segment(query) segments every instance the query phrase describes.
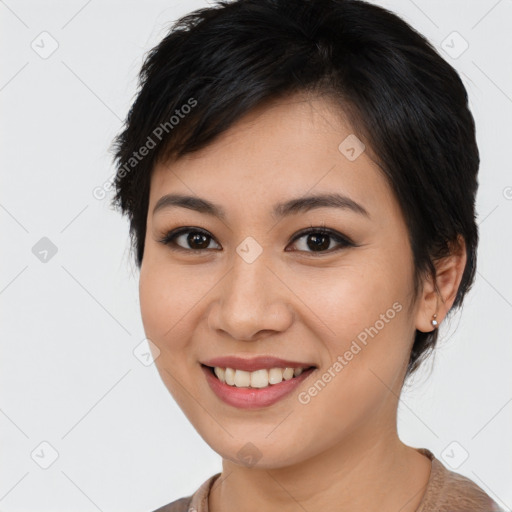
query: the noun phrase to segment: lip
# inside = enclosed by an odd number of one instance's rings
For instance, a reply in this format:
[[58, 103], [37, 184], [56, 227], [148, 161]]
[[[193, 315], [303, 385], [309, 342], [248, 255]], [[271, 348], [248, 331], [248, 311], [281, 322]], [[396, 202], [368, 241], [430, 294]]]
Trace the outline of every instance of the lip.
[[253, 409], [267, 407], [290, 395], [296, 388], [316, 370], [314, 367], [304, 371], [301, 375], [274, 385], [270, 385], [265, 388], [257, 388], [243, 387], [239, 388], [223, 383], [214, 375], [212, 370], [207, 366], [201, 365], [202, 370], [210, 387], [217, 397], [227, 404], [238, 408], [247, 409]]
[[252, 358], [242, 358], [235, 356], [224, 356], [200, 362], [204, 365], [212, 367], [230, 368], [235, 369], [252, 372], [260, 369], [283, 368], [299, 368], [297, 367], [308, 368], [312, 366], [317, 366], [312, 363], [292, 361], [289, 361], [274, 357], [268, 356], [260, 356]]

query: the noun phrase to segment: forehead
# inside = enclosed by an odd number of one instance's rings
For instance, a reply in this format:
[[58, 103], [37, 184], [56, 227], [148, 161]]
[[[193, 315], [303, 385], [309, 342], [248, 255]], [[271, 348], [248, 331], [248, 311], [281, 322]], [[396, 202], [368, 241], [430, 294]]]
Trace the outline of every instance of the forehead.
[[267, 209], [285, 197], [296, 197], [310, 193], [338, 192], [349, 196], [369, 209], [396, 208], [391, 190], [369, 148], [362, 143], [339, 108], [327, 98], [306, 98], [297, 95], [283, 100], [277, 100], [255, 109], [234, 124], [209, 145], [197, 152], [155, 166], [151, 180], [150, 211], [162, 195], [172, 192], [214, 198], [215, 202], [226, 204], [226, 210], [246, 214], [261, 209]]

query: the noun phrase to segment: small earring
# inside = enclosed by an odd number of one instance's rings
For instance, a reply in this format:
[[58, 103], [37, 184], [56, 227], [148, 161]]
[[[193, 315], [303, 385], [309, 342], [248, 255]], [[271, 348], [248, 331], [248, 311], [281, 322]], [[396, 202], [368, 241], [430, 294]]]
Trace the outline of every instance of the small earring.
[[434, 314], [433, 316], [433, 320], [432, 318], [431, 323], [434, 328], [434, 329], [438, 327], [438, 321], [436, 320], [437, 316], [437, 314]]

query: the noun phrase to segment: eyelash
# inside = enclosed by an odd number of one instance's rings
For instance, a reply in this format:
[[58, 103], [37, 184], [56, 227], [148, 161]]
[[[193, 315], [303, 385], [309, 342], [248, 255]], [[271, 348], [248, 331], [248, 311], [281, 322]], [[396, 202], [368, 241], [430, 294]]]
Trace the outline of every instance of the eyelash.
[[[336, 249], [331, 249], [323, 251], [298, 251], [317, 257], [326, 254], [331, 254], [347, 247], [354, 247], [358, 246], [347, 237], [329, 228], [323, 226], [319, 227], [311, 227], [301, 231], [294, 236], [290, 243], [294, 243], [301, 238], [310, 234], [316, 234], [328, 236], [341, 246]], [[202, 234], [218, 243], [208, 232], [200, 228], [183, 227], [169, 231], [159, 242], [168, 246], [171, 250], [195, 254], [204, 253], [213, 249], [186, 249], [176, 244], [175, 239], [181, 235], [189, 233], [197, 233]]]

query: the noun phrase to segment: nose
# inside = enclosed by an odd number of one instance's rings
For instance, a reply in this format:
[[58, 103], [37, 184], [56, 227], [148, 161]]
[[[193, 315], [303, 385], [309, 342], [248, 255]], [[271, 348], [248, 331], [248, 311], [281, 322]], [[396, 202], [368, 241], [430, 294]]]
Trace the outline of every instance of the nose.
[[282, 332], [289, 328], [293, 320], [293, 313], [290, 301], [291, 292], [282, 281], [270, 267], [268, 260], [261, 256], [252, 263], [248, 263], [236, 255], [232, 268], [216, 289], [217, 293], [208, 316], [208, 322], [209, 328], [227, 334], [235, 340], [251, 341], [274, 334]]

